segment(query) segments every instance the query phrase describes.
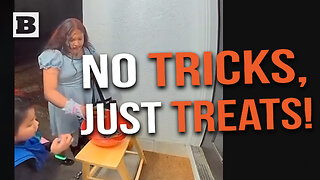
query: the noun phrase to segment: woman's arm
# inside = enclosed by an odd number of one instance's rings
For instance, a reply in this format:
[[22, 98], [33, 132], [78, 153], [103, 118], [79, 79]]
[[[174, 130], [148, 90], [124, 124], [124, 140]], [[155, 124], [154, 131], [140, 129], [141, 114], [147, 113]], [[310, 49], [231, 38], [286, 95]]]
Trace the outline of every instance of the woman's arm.
[[[56, 68], [50, 67], [52, 68], [44, 69], [43, 72], [43, 81], [44, 91], [44, 95], [46, 99], [57, 107], [62, 108], [66, 107], [66, 105], [68, 101], [71, 102], [68, 98], [64, 96], [57, 90], [58, 86], [58, 79], [60, 71], [58, 68]], [[78, 115], [80, 115], [80, 117], [85, 117], [86, 115], [85, 106], [83, 105], [78, 105], [80, 109], [73, 112], [68, 112], [70, 113]], [[81, 112], [80, 114], [76, 112]]]
[[61, 108], [65, 107], [66, 103], [69, 100], [64, 96], [57, 90], [58, 86], [58, 80], [59, 74], [60, 72], [58, 68], [56, 68], [50, 67], [52, 68], [44, 69], [43, 72], [43, 81], [44, 91], [44, 95], [46, 99], [47, 100], [56, 106], [60, 108]]

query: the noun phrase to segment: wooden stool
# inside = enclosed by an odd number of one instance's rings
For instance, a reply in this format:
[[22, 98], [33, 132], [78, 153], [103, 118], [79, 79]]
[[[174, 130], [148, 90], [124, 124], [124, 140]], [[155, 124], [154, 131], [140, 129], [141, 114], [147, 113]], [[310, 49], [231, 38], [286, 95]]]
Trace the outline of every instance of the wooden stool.
[[[140, 160], [139, 165], [137, 172], [135, 176], [135, 180], [139, 179], [143, 163], [147, 163], [142, 149], [139, 143], [136, 139], [135, 136], [131, 136], [127, 135], [125, 139], [119, 144], [115, 146], [106, 148], [97, 146], [90, 141], [86, 144], [84, 148], [76, 155], [75, 159], [82, 162], [82, 179], [85, 180], [93, 179], [94, 180], [99, 180], [99, 178], [93, 177], [97, 170], [101, 168], [117, 169], [118, 172], [123, 180], [133, 180], [129, 173], [127, 168], [124, 162], [124, 157], [125, 153], [136, 154], [140, 156]], [[127, 150], [130, 140], [136, 148], [138, 152]], [[89, 165], [93, 165], [92, 169]]]

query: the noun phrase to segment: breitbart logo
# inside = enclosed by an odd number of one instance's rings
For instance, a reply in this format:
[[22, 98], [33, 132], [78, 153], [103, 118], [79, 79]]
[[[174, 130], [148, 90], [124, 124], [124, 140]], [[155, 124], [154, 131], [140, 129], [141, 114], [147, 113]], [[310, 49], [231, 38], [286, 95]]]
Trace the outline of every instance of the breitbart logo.
[[13, 12], [13, 37], [33, 38], [38, 38], [39, 36], [39, 12]]

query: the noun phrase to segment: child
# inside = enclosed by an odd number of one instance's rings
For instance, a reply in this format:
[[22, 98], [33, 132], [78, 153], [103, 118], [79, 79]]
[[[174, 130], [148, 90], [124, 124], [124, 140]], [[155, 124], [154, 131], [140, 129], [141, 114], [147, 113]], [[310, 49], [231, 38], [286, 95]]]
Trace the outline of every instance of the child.
[[[59, 138], [55, 138], [52, 143], [48, 142], [44, 144], [41, 144], [39, 139], [35, 136], [38, 129], [39, 122], [36, 119], [35, 114], [35, 110], [34, 106], [28, 98], [21, 96], [15, 96], [14, 100], [15, 112], [15, 134], [14, 136], [15, 150], [14, 154], [15, 158], [15, 180], [24, 179], [47, 179], [56, 173], [55, 169], [51, 168], [58, 168], [59, 164], [58, 161], [54, 161], [54, 157], [49, 154], [58, 154], [64, 151], [69, 147], [73, 140], [71, 135]], [[53, 161], [49, 162], [51, 157]]]

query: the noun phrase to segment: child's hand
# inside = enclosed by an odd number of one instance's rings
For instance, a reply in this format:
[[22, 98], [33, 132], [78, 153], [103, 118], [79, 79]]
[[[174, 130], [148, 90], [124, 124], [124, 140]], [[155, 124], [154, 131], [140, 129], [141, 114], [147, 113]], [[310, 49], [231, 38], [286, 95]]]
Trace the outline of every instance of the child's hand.
[[61, 138], [55, 138], [52, 143], [51, 146], [51, 152], [55, 154], [58, 154], [64, 151], [69, 148], [69, 147], [71, 144], [73, 140], [73, 136], [72, 138], [71, 134], [64, 134], [59, 137]]

